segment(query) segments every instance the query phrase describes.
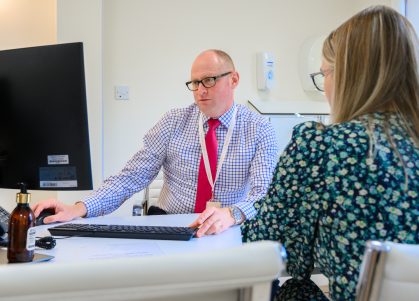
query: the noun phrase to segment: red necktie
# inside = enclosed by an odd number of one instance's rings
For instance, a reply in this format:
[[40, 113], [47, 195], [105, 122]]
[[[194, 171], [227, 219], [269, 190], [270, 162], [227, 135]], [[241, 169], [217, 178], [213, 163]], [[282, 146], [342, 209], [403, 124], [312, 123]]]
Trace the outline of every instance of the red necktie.
[[[196, 198], [195, 213], [200, 213], [204, 211], [206, 207], [206, 203], [211, 199], [212, 195], [212, 188], [208, 180], [206, 172], [204, 162], [202, 154], [201, 156], [198, 178], [197, 191]], [[215, 179], [216, 173], [217, 161], [218, 147], [218, 143], [216, 137], [216, 128], [220, 125], [220, 121], [217, 119], [209, 119], [208, 124], [209, 128], [205, 138], [205, 142], [211, 171], [213, 180]]]

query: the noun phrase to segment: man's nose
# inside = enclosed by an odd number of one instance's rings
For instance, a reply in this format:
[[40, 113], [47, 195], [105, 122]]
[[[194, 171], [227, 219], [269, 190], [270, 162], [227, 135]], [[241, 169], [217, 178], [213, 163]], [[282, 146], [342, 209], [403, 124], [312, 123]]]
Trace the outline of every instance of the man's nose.
[[201, 81], [198, 85], [198, 93], [201, 94], [207, 93], [207, 89], [203, 84]]

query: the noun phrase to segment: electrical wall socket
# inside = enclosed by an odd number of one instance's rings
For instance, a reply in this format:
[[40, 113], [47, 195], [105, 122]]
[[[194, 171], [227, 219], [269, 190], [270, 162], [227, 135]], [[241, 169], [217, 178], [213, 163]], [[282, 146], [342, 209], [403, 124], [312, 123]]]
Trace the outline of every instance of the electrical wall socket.
[[118, 100], [129, 100], [129, 86], [115, 86], [115, 99]]

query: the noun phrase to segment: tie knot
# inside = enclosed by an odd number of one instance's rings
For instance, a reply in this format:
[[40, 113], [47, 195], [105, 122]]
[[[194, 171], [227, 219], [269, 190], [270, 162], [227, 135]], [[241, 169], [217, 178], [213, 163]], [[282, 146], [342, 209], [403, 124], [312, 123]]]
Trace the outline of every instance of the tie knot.
[[208, 122], [209, 130], [215, 129], [214, 130], [220, 125], [220, 121], [217, 119], [209, 119]]

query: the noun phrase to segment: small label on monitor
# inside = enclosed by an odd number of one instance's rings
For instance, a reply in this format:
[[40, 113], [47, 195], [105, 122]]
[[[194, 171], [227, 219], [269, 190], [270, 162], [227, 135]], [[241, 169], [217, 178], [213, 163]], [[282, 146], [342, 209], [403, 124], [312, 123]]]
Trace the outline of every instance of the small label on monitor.
[[78, 187], [76, 168], [75, 166], [50, 166], [46, 167], [40, 167], [39, 170], [40, 188], [74, 188]]
[[40, 181], [40, 187], [43, 188], [76, 188], [77, 186], [77, 181]]
[[69, 163], [69, 156], [67, 155], [48, 155], [48, 165], [68, 165]]

